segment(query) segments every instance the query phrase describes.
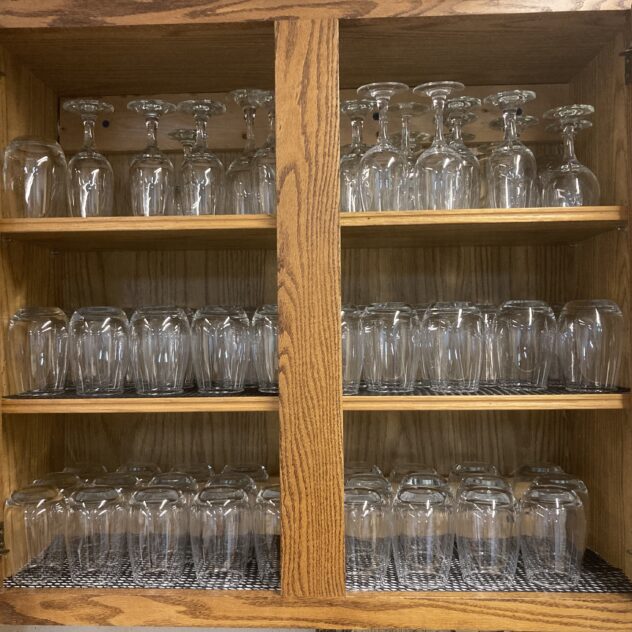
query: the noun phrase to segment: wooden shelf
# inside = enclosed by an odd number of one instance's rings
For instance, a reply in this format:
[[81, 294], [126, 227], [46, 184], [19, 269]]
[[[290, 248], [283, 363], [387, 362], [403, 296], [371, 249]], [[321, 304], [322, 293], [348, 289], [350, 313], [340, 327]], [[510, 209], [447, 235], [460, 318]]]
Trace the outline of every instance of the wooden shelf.
[[84, 414], [123, 413], [185, 413], [202, 412], [206, 413], [221, 412], [276, 412], [279, 407], [278, 397], [253, 395], [253, 396], [180, 397], [142, 398], [129, 397], [113, 398], [53, 398], [49, 399], [3, 398], [0, 409], [3, 414]]
[[0, 617], [2, 623], [16, 625], [80, 625], [244, 627], [375, 628], [416, 628], [421, 620], [427, 629], [460, 629], [529, 631], [548, 632], [567, 632], [570, 628], [577, 632], [628, 632], [632, 627], [632, 595], [612, 593], [595, 594], [555, 593], [464, 593], [460, 592], [404, 593], [359, 593], [336, 598], [286, 598], [272, 592], [243, 591], [88, 589], [7, 589], [0, 596]]
[[596, 206], [595, 207], [507, 209], [483, 209], [440, 211], [402, 211], [341, 214], [342, 243], [344, 247], [367, 247], [511, 244], [546, 243], [575, 243], [596, 235], [627, 226], [627, 212], [622, 206]]
[[558, 410], [612, 410], [628, 408], [630, 401], [630, 393], [600, 394], [574, 394], [477, 395], [408, 395], [394, 396], [365, 395], [343, 396], [343, 411], [463, 411]]
[[256, 248], [275, 248], [276, 217], [268, 215], [216, 215], [210, 216], [128, 217], [12, 219], [0, 219], [0, 234], [5, 238], [35, 242], [55, 249], [90, 250], [114, 250], [193, 249], [214, 246], [243, 249]]

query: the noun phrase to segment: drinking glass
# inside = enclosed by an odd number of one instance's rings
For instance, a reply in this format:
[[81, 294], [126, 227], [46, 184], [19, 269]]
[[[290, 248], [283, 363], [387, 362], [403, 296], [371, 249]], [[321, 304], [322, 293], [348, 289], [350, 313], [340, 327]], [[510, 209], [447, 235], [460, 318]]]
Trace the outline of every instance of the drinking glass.
[[512, 485], [516, 499], [521, 500], [525, 493], [537, 478], [550, 475], [564, 474], [563, 470], [559, 465], [544, 462], [542, 463], [534, 463], [522, 465], [512, 473]]
[[107, 473], [107, 469], [105, 465], [100, 464], [88, 461], [77, 462], [70, 466], [63, 467], [63, 472], [70, 473], [78, 476], [83, 481], [87, 483], [91, 481], [95, 477]]
[[342, 368], [343, 394], [357, 394], [359, 390], [364, 358], [364, 332], [362, 316], [362, 311], [352, 306], [343, 306], [341, 311], [342, 353]]
[[517, 126], [517, 114], [519, 109], [536, 97], [534, 92], [527, 90], [510, 90], [496, 93], [485, 98], [484, 103], [501, 109], [504, 122], [504, 142], [495, 147], [489, 157], [488, 170], [488, 182], [489, 206], [493, 208], [523, 208], [537, 206], [539, 198], [536, 160], [532, 152], [520, 141]]
[[48, 486], [29, 486], [14, 491], [5, 503], [4, 514], [4, 545], [11, 553], [16, 570], [44, 571], [46, 575], [61, 573], [65, 555], [63, 535], [64, 501], [58, 489]]
[[[417, 209], [417, 198], [416, 194], [417, 186], [417, 174], [416, 165], [418, 154], [411, 139], [410, 121], [414, 118], [420, 116], [428, 111], [428, 107], [424, 104], [417, 102], [402, 102], [389, 105], [388, 111], [398, 114], [401, 120], [401, 130], [398, 147], [400, 147], [406, 161], [406, 169], [404, 181], [402, 185], [404, 188], [404, 199], [402, 203], [403, 207], [409, 209]], [[397, 139], [393, 138], [392, 141], [394, 144]]]
[[14, 382], [18, 393], [22, 393], [32, 396], [48, 396], [63, 393], [65, 386], [67, 369], [68, 325], [67, 315], [60, 309], [55, 307], [35, 307], [18, 310], [10, 319], [8, 331], [9, 363], [12, 369]]
[[207, 131], [208, 121], [211, 116], [223, 114], [226, 110], [225, 104], [208, 99], [185, 100], [177, 105], [178, 110], [193, 116], [196, 127], [196, 142], [189, 155], [182, 163], [182, 209], [184, 215], [200, 215], [217, 214], [222, 211], [225, 198], [225, 169], [220, 159], [208, 148]]
[[255, 153], [253, 161], [253, 169], [257, 186], [258, 208], [255, 212], [263, 214], [274, 214], [276, 210], [276, 153], [275, 130], [275, 112], [274, 97], [272, 92], [268, 91], [262, 96], [261, 103], [268, 111], [269, 132], [265, 145]]
[[92, 480], [92, 484], [96, 486], [106, 486], [114, 488], [123, 498], [127, 503], [130, 499], [132, 494], [141, 484], [141, 479], [131, 473], [115, 472], [109, 472], [98, 475]]
[[511, 300], [502, 304], [496, 318], [496, 328], [499, 380], [500, 384], [505, 387], [532, 390], [543, 390], [547, 388], [548, 376], [552, 361], [556, 335], [556, 324], [552, 309], [545, 302], [526, 300]]
[[280, 581], [281, 516], [281, 497], [279, 485], [274, 485], [258, 492], [254, 513], [254, 543], [259, 577], [264, 580]]
[[463, 479], [469, 476], [499, 476], [498, 469], [492, 464], [481, 461], [466, 461], [452, 465], [449, 475], [449, 487], [455, 496]]
[[447, 122], [451, 132], [449, 146], [459, 153], [465, 164], [463, 185], [465, 189], [467, 208], [478, 208], [480, 204], [480, 165], [473, 151], [465, 145], [462, 127], [477, 119], [471, 110], [481, 107], [481, 102], [478, 98], [466, 96], [451, 98], [446, 102]]
[[156, 473], [149, 483], [150, 486], [166, 487], [173, 487], [181, 492], [186, 503], [190, 504], [198, 490], [197, 482], [190, 476], [187, 473], [170, 470], [172, 471]]
[[212, 479], [210, 485], [216, 487], [233, 487], [244, 491], [248, 497], [249, 501], [254, 504], [257, 492], [257, 485], [253, 479], [248, 475], [240, 472], [231, 472], [233, 473], [220, 474]]
[[444, 136], [444, 116], [446, 101], [451, 94], [464, 89], [464, 85], [458, 82], [442, 81], [421, 84], [413, 89], [414, 94], [423, 94], [431, 98], [435, 121], [435, 137], [430, 147], [423, 152], [417, 161], [417, 192], [418, 208], [436, 210], [466, 208], [469, 200], [466, 185], [466, 164], [459, 153], [449, 145]]
[[174, 465], [171, 469], [175, 472], [181, 472], [186, 474], [192, 478], [198, 485], [200, 487], [207, 485], [215, 474], [213, 467], [209, 464], [205, 463], [180, 463]]
[[[196, 130], [189, 128], [177, 128], [169, 132], [169, 137], [181, 144], [183, 151], [183, 161], [189, 158], [196, 139]], [[176, 184], [174, 188], [174, 202], [177, 215], [182, 215], [182, 172], [181, 168], [176, 171]]]
[[248, 214], [257, 213], [258, 209], [257, 182], [254, 167], [254, 158], [256, 150], [254, 125], [257, 108], [261, 105], [264, 98], [267, 93], [261, 90], [253, 89], [238, 89], [230, 93], [234, 100], [242, 109], [246, 125], [246, 143], [242, 152], [231, 164], [226, 173], [227, 208], [229, 213], [240, 214]]
[[357, 92], [362, 97], [367, 97], [375, 100], [379, 113], [379, 133], [376, 145], [367, 150], [361, 159], [359, 172], [362, 207], [363, 211], [375, 211], [404, 210], [407, 205], [405, 200], [406, 160], [400, 149], [390, 142], [388, 134], [388, 107], [390, 99], [396, 95], [409, 90], [408, 86], [402, 83], [390, 82], [368, 84], [358, 88]]
[[393, 505], [393, 551], [398, 582], [405, 587], [417, 590], [430, 590], [443, 587], [448, 579], [454, 544], [454, 532], [452, 523], [453, 503], [449, 492], [430, 487], [406, 487], [399, 490]]
[[47, 473], [32, 482], [35, 486], [52, 487], [56, 488], [64, 498], [69, 497], [74, 491], [82, 486], [82, 481], [79, 476], [71, 472], [61, 471], [63, 472], [51, 472]]
[[65, 520], [65, 540], [68, 563], [71, 577], [76, 582], [95, 580], [99, 582], [116, 580], [120, 575], [126, 549], [127, 503], [123, 496], [114, 487], [100, 485], [85, 487], [74, 492], [66, 503]]
[[568, 590], [577, 586], [581, 577], [582, 561], [585, 550], [586, 528], [586, 519], [583, 504], [577, 495], [571, 490], [553, 486], [543, 486], [530, 489], [522, 499], [520, 517], [520, 535], [522, 555], [528, 581], [547, 588], [564, 589]]
[[569, 474], [562, 471], [555, 471], [548, 473], [539, 475], [533, 479], [530, 488], [547, 487], [557, 487], [569, 490], [576, 494], [581, 501], [583, 505], [586, 516], [590, 515], [589, 510], [589, 496], [588, 489], [584, 481], [572, 474]]
[[624, 340], [625, 325], [622, 311], [615, 302], [604, 300], [579, 300], [566, 303], [560, 316], [558, 331], [559, 356], [565, 388], [570, 391], [583, 391], [600, 392], [617, 390]]
[[360, 164], [362, 158], [368, 147], [363, 142], [363, 127], [367, 115], [371, 113], [376, 104], [372, 100], [364, 99], [342, 101], [340, 111], [350, 119], [352, 133], [351, 143], [347, 150], [341, 154], [340, 165], [340, 210], [347, 212], [358, 212], [363, 210], [362, 206], [359, 183]]
[[6, 215], [12, 217], [33, 218], [59, 216], [65, 215], [67, 202], [67, 162], [61, 147], [56, 141], [35, 137], [24, 136], [13, 139], [4, 150], [2, 171], [3, 175], [3, 187], [7, 195]]
[[135, 491], [132, 495], [129, 505], [127, 528], [129, 554], [133, 579], [140, 585], [162, 584], [178, 578], [182, 575], [184, 569], [188, 530], [188, 512], [186, 503], [181, 492], [171, 487], [145, 487]]
[[244, 580], [251, 546], [251, 511], [247, 496], [243, 490], [232, 487], [210, 485], [199, 493], [192, 504], [190, 518], [190, 533], [193, 561], [197, 578], [200, 582], [219, 581], [226, 587], [236, 586]]
[[436, 392], [448, 393], [455, 392], [474, 392], [478, 390], [482, 361], [482, 346], [483, 340], [482, 317], [478, 308], [470, 303], [435, 303], [426, 310], [421, 326], [421, 360], [424, 364], [424, 371], [429, 381], [430, 388]]
[[142, 395], [173, 395], [182, 393], [184, 388], [185, 375], [189, 361], [190, 345], [190, 328], [187, 316], [182, 308], [166, 306], [164, 307], [141, 307], [132, 315], [130, 340], [132, 361], [136, 391]]
[[402, 477], [399, 483], [399, 489], [412, 487], [413, 488], [421, 487], [426, 488], [434, 488], [450, 492], [450, 486], [447, 480], [441, 476], [434, 470], [431, 468], [428, 470], [408, 473]]
[[223, 476], [242, 475], [246, 475], [256, 482], [266, 482], [270, 477], [264, 464], [250, 463], [238, 463], [236, 464], [228, 464], [224, 466], [221, 472]]
[[393, 494], [392, 484], [382, 475], [373, 473], [355, 473], [345, 477], [345, 489], [360, 488], [369, 489], [378, 493], [383, 497], [386, 502], [391, 502]]
[[114, 108], [110, 103], [97, 99], [74, 99], [64, 102], [63, 109], [81, 116], [83, 127], [83, 145], [81, 150], [72, 157], [68, 164], [68, 194], [71, 214], [76, 217], [112, 216], [114, 182], [114, 176], [112, 167], [107, 158], [96, 150], [94, 133], [96, 121], [99, 114], [113, 112]]
[[600, 189], [598, 181], [594, 173], [587, 167], [580, 163], [575, 154], [575, 135], [580, 130], [589, 128], [593, 125], [584, 118], [594, 113], [594, 106], [581, 104], [557, 107], [547, 111], [544, 117], [555, 121], [562, 133], [564, 155], [561, 163], [548, 172], [543, 184], [542, 199], [543, 206], [560, 207], [567, 207], [599, 205]]
[[70, 322], [70, 337], [71, 361], [74, 366], [73, 374], [76, 390], [79, 395], [116, 395], [124, 392], [126, 374], [129, 357], [129, 323], [126, 315], [121, 309], [110, 307], [86, 307], [75, 311]]
[[431, 302], [413, 305], [414, 324], [415, 326], [413, 334], [413, 344], [418, 348], [415, 373], [415, 388], [420, 389], [426, 388], [430, 386], [428, 375], [422, 359], [422, 322], [427, 310], [432, 305]]
[[148, 483], [153, 477], [161, 472], [161, 470], [156, 463], [140, 461], [132, 461], [120, 466], [117, 470], [118, 473], [123, 473], [135, 475], [142, 483]]
[[244, 310], [240, 307], [208, 306], [197, 311], [194, 317], [191, 331], [194, 369], [199, 392], [206, 394], [223, 394], [238, 393], [243, 391], [246, 370], [250, 352], [250, 322]]
[[389, 474], [389, 481], [395, 484], [399, 484], [404, 476], [417, 472], [423, 472], [427, 473], [438, 474], [436, 469], [423, 463], [418, 462], [396, 461]]
[[364, 368], [368, 391], [386, 393], [407, 393], [413, 390], [418, 356], [413, 339], [416, 323], [416, 319], [410, 306], [400, 303], [384, 303], [370, 305], [364, 313], [365, 357]]
[[140, 114], [144, 115], [148, 142], [147, 147], [139, 154], [134, 157], [130, 166], [130, 185], [132, 214], [138, 216], [169, 215], [173, 210], [174, 176], [174, 168], [170, 158], [158, 148], [157, 139], [158, 124], [160, 117], [175, 110], [175, 105], [158, 99], [138, 99], [128, 103], [128, 109]]
[[359, 473], [372, 473], [380, 475], [383, 475], [382, 471], [377, 465], [369, 463], [368, 461], [345, 461], [344, 466], [344, 472], [345, 478], [354, 474]]
[[457, 544], [462, 575], [466, 583], [475, 589], [486, 589], [507, 590], [513, 584], [519, 555], [519, 544], [516, 503], [512, 493], [500, 489], [479, 487], [472, 487], [464, 491], [457, 500], [456, 509], [456, 526]]
[[256, 311], [253, 319], [256, 353], [255, 351], [256, 367], [259, 389], [263, 393], [278, 393], [278, 310], [276, 305], [264, 305]]
[[462, 477], [455, 492], [455, 498], [459, 498], [468, 490], [472, 488], [477, 488], [496, 489], [512, 493], [513, 489], [511, 483], [503, 477], [489, 474], [468, 474]]
[[362, 488], [345, 489], [344, 498], [346, 578], [351, 590], [370, 590], [378, 588], [383, 584], [388, 566], [391, 546], [390, 512], [383, 496], [373, 490]]
[[498, 362], [496, 346], [495, 319], [498, 309], [496, 305], [486, 304], [479, 304], [477, 306], [481, 314], [482, 320], [482, 363], [480, 381], [480, 386], [493, 386], [497, 384], [498, 378]]

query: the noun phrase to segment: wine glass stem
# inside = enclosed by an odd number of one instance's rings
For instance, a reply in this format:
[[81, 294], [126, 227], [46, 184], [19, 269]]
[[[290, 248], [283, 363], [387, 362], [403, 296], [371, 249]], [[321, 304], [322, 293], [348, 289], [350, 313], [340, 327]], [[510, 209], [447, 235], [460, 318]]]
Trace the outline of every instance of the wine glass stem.
[[410, 122], [411, 116], [407, 114], [402, 114], [401, 119], [401, 148], [404, 153], [408, 153], [410, 145]]
[[246, 121], [246, 143], [244, 149], [244, 153], [250, 153], [254, 151], [255, 147], [255, 136], [254, 127], [256, 108], [252, 106], [247, 106], [243, 108], [245, 123]]
[[564, 161], [564, 162], [568, 163], [575, 162], [577, 159], [575, 153], [575, 147], [574, 143], [575, 139], [575, 130], [573, 125], [565, 125], [563, 128]]
[[389, 97], [379, 96], [376, 99], [379, 115], [379, 144], [388, 144], [388, 109]]
[[205, 113], [200, 113], [196, 112], [194, 116], [195, 121], [196, 125], [196, 139], [194, 148], [198, 150], [205, 150], [207, 147], [207, 133], [208, 115]]
[[452, 119], [452, 140], [461, 143], [462, 141], [462, 125], [461, 121], [457, 118]]
[[84, 115], [82, 119], [83, 125], [83, 150], [90, 150], [95, 148], [95, 136], [94, 136], [96, 120], [94, 116]]
[[506, 142], [518, 141], [517, 121], [517, 109], [509, 109], [503, 111], [502, 115], [504, 124], [504, 138]]
[[434, 112], [435, 124], [435, 136], [434, 143], [444, 142], [444, 114], [446, 99], [445, 95], [436, 95], [432, 97], [432, 103]]
[[148, 148], [157, 148], [157, 137], [158, 121], [158, 117], [154, 115], [148, 115], [146, 119], [146, 125], [148, 144]]
[[352, 148], [359, 148], [362, 144], [363, 126], [364, 122], [362, 118], [358, 117], [353, 117], [351, 121], [352, 138], [351, 143]]

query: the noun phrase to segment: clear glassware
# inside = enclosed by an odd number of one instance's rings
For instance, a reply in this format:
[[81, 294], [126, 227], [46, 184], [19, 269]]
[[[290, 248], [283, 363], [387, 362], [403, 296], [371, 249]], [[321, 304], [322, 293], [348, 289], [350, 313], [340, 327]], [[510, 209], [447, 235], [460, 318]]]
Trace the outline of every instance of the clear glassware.
[[393, 505], [393, 551], [398, 582], [405, 587], [417, 590], [430, 590], [443, 587], [448, 579], [454, 546], [453, 505], [451, 496], [449, 492], [429, 487], [405, 487], [399, 491]]
[[175, 178], [173, 165], [169, 157], [158, 148], [157, 139], [158, 124], [160, 117], [175, 111], [175, 105], [158, 99], [139, 99], [128, 102], [128, 109], [144, 116], [147, 133], [148, 144], [144, 150], [133, 158], [130, 167], [130, 191], [132, 214], [136, 216], [157, 216], [168, 215], [174, 211], [174, 192]]
[[250, 353], [250, 321], [242, 307], [232, 307], [208, 306], [197, 311], [194, 317], [191, 331], [194, 369], [199, 392], [207, 394], [224, 394], [243, 392], [246, 371]]
[[83, 482], [79, 476], [71, 472], [61, 471], [63, 472], [49, 472], [37, 479], [33, 481], [33, 486], [52, 487], [58, 490], [63, 497], [66, 498], [70, 496], [75, 490], [82, 486]]
[[252, 521], [250, 505], [245, 491], [232, 487], [223, 487], [212, 485], [202, 490], [196, 497], [191, 508], [190, 521], [190, 536], [194, 567], [198, 581], [204, 582], [213, 581], [221, 581], [224, 586], [229, 587], [239, 585], [244, 580], [251, 547], [251, 525]]
[[572, 474], [564, 472], [560, 470], [541, 474], [533, 478], [532, 482], [530, 487], [561, 487], [573, 491], [579, 498], [582, 502], [587, 516], [589, 515], [589, 494], [588, 489], [583, 480]]
[[65, 559], [65, 553], [63, 535], [64, 501], [57, 488], [46, 486], [29, 486], [14, 491], [4, 504], [4, 545], [11, 553], [15, 570], [43, 571], [46, 578], [61, 573]]
[[256, 151], [254, 126], [256, 111], [266, 98], [267, 92], [255, 89], [238, 89], [230, 93], [234, 100], [242, 109], [246, 125], [246, 143], [242, 153], [232, 162], [226, 173], [226, 201], [229, 214], [250, 214], [258, 212], [257, 178], [254, 168], [254, 158]]
[[84, 461], [82, 462], [75, 462], [73, 465], [64, 467], [62, 472], [70, 473], [79, 477], [83, 481], [87, 483], [91, 481], [94, 477], [107, 473], [107, 469], [105, 465], [89, 461]]
[[257, 309], [253, 318], [253, 323], [256, 351], [255, 355], [259, 389], [262, 393], [278, 393], [278, 310], [277, 305], [265, 305]]
[[70, 574], [74, 582], [86, 581], [109, 582], [117, 579], [120, 575], [125, 554], [127, 549], [126, 537], [128, 505], [125, 499], [115, 487], [99, 485], [81, 488], [72, 494], [66, 504], [64, 525], [66, 550]]
[[341, 113], [346, 115], [350, 119], [352, 133], [351, 138], [351, 143], [346, 151], [341, 152], [340, 167], [340, 210], [344, 212], [359, 212], [363, 210], [360, 192], [359, 177], [361, 159], [369, 147], [363, 142], [363, 131], [365, 119], [373, 110], [376, 102], [368, 99], [343, 100], [340, 107]]
[[436, 210], [466, 208], [468, 202], [465, 182], [466, 166], [460, 154], [447, 143], [444, 134], [444, 117], [446, 101], [451, 94], [464, 89], [464, 85], [458, 82], [442, 81], [421, 84], [413, 89], [414, 94], [424, 94], [432, 99], [435, 121], [435, 136], [431, 146], [420, 155], [417, 161], [417, 208]]
[[511, 300], [502, 304], [496, 317], [496, 328], [499, 380], [500, 385], [511, 388], [534, 390], [545, 390], [548, 384], [548, 376], [552, 361], [556, 335], [556, 322], [552, 309], [545, 302], [528, 300]]
[[4, 150], [2, 170], [4, 191], [7, 193], [4, 214], [9, 217], [32, 218], [61, 216], [66, 215], [67, 199], [67, 165], [64, 153], [60, 145], [56, 141], [35, 137], [24, 136], [13, 139]]
[[532, 463], [523, 465], [516, 469], [512, 474], [512, 485], [516, 499], [521, 500], [524, 494], [537, 478], [549, 475], [564, 474], [563, 469], [558, 465], [551, 463], [541, 462], [543, 463]]
[[449, 481], [453, 490], [456, 492], [457, 489], [464, 477], [474, 475], [481, 475], [498, 476], [499, 472], [495, 465], [482, 461], [463, 461], [452, 466], [449, 475]]
[[144, 484], [149, 482], [153, 477], [161, 472], [161, 470], [157, 464], [151, 462], [139, 461], [131, 461], [118, 467], [117, 472], [122, 473], [131, 474], [135, 476]]
[[370, 392], [389, 393], [406, 393], [413, 391], [418, 356], [414, 341], [414, 332], [417, 325], [413, 311], [409, 306], [402, 303], [385, 303], [369, 305], [364, 314], [365, 356], [364, 368], [367, 388]]
[[466, 489], [460, 496], [456, 505], [456, 528], [457, 544], [462, 575], [468, 586], [478, 589], [508, 590], [514, 582], [519, 553], [518, 514], [515, 499], [511, 493], [500, 489], [476, 487]]
[[569, 302], [565, 305], [560, 316], [558, 328], [558, 350], [565, 388], [570, 391], [608, 392], [617, 389], [624, 342], [625, 323], [622, 311], [616, 303], [608, 300], [581, 300]]
[[101, 396], [123, 394], [129, 358], [129, 323], [126, 315], [121, 309], [113, 307], [87, 307], [76, 310], [70, 321], [70, 360], [73, 364], [73, 374], [77, 395], [96, 395]]
[[95, 126], [98, 115], [102, 113], [110, 113], [115, 110], [111, 104], [99, 99], [74, 99], [63, 102], [63, 109], [81, 116], [83, 127], [83, 148], [72, 157], [68, 164], [68, 195], [71, 216], [80, 217], [111, 216], [113, 208], [114, 176], [112, 166], [104, 155], [97, 151], [95, 145]]
[[517, 114], [519, 109], [536, 97], [534, 92], [527, 90], [508, 90], [485, 97], [484, 103], [501, 109], [504, 122], [504, 142], [495, 147], [489, 157], [488, 170], [488, 182], [489, 206], [493, 208], [524, 208], [538, 206], [539, 200], [537, 165], [533, 153], [520, 141], [517, 124]]
[[495, 318], [498, 311], [498, 306], [490, 304], [478, 304], [477, 306], [481, 314], [482, 320], [482, 362], [480, 382], [480, 386], [495, 386], [498, 381], [498, 359], [496, 347]]
[[[184, 390], [191, 390], [195, 388], [196, 384], [193, 357], [193, 339], [191, 334], [189, 357], [186, 370], [185, 369], [184, 384]], [[186, 306], [178, 306], [183, 310], [187, 317], [190, 327], [192, 327], [193, 317], [195, 316], [196, 310]]]
[[405, 200], [402, 202], [404, 208], [412, 210], [417, 208], [417, 175], [416, 164], [418, 157], [418, 153], [414, 141], [428, 135], [419, 135], [412, 139], [410, 126], [411, 120], [424, 114], [429, 110], [427, 105], [417, 102], [402, 102], [394, 104], [390, 103], [387, 111], [397, 113], [401, 120], [401, 132], [398, 139], [394, 138], [392, 140], [393, 144], [399, 139], [397, 146], [401, 148], [401, 152], [404, 156], [406, 161], [406, 169], [405, 178], [403, 183]]
[[[169, 132], [169, 137], [181, 144], [183, 151], [182, 158], [182, 162], [188, 159], [195, 144], [197, 134], [195, 129], [189, 128], [177, 128]], [[183, 215], [182, 202], [182, 164], [176, 171], [176, 183], [174, 189], [174, 200], [176, 215]]]
[[346, 576], [348, 590], [373, 590], [380, 587], [384, 582], [390, 557], [391, 545], [390, 510], [383, 496], [372, 490], [361, 488], [345, 489], [344, 499]]
[[403, 476], [399, 484], [399, 489], [410, 488], [416, 488], [420, 487], [427, 488], [434, 488], [452, 493], [450, 486], [447, 480], [431, 469], [425, 471], [411, 472]]
[[251, 504], [255, 501], [258, 490], [256, 482], [251, 477], [246, 474], [238, 472], [232, 472], [234, 473], [221, 474], [213, 478], [209, 486], [218, 487], [233, 487], [244, 491], [247, 495]]
[[369, 489], [378, 493], [384, 498], [384, 500], [390, 503], [393, 498], [393, 489], [391, 483], [383, 475], [374, 473], [355, 473], [345, 477], [345, 489], [361, 488], [365, 489]]
[[203, 487], [209, 484], [215, 473], [213, 466], [207, 463], [177, 463], [170, 470], [177, 472], [181, 472], [186, 474], [195, 480], [199, 487]]
[[253, 167], [257, 184], [258, 204], [258, 212], [262, 214], [274, 214], [276, 210], [276, 153], [275, 130], [275, 106], [273, 93], [268, 91], [263, 97], [261, 102], [268, 112], [269, 133], [265, 145], [254, 154]]
[[512, 493], [513, 489], [511, 484], [505, 477], [489, 474], [469, 474], [462, 477], [455, 492], [455, 498], [459, 498], [471, 488], [479, 488], [494, 489]]
[[482, 317], [478, 308], [470, 303], [435, 303], [426, 310], [421, 326], [421, 360], [424, 365], [424, 372], [428, 379], [430, 387], [433, 391], [446, 393], [457, 392], [474, 392], [478, 391], [482, 362], [483, 338]]
[[177, 106], [179, 111], [193, 116], [196, 127], [196, 142], [189, 155], [183, 162], [181, 170], [182, 185], [182, 210], [184, 215], [201, 215], [218, 214], [224, 212], [225, 194], [225, 169], [223, 163], [208, 147], [208, 135], [207, 130], [209, 117], [225, 113], [226, 109], [225, 105], [219, 102], [208, 99], [195, 99], [181, 102]]
[[247, 475], [254, 481], [258, 483], [267, 481], [270, 477], [264, 464], [250, 463], [238, 463], [236, 464], [226, 464], [221, 471], [222, 476], [243, 475]]
[[60, 309], [55, 307], [34, 307], [19, 310], [10, 318], [8, 332], [9, 364], [12, 370], [15, 391], [32, 396], [50, 396], [64, 392], [66, 382], [68, 346], [68, 322], [66, 314]]
[[253, 526], [255, 550], [259, 577], [264, 580], [279, 582], [280, 578], [281, 519], [281, 494], [279, 485], [273, 485], [259, 492], [255, 503]]
[[421, 462], [405, 461], [396, 461], [393, 466], [389, 474], [389, 481], [394, 484], [399, 484], [404, 476], [417, 472], [423, 472], [427, 473], [438, 474], [437, 470], [433, 467]]
[[255, 342], [255, 335], [253, 319], [256, 308], [248, 307], [245, 310], [250, 322], [250, 339], [247, 363], [246, 372], [244, 380], [244, 388], [247, 389], [257, 388], [258, 382], [256, 364], [256, 354], [257, 348]]
[[401, 150], [390, 142], [388, 132], [388, 108], [390, 100], [393, 96], [408, 91], [409, 87], [402, 83], [390, 82], [368, 84], [358, 88], [357, 92], [362, 97], [373, 99], [376, 103], [379, 113], [379, 133], [377, 143], [365, 152], [361, 159], [359, 175], [362, 210], [373, 211], [406, 210], [405, 189], [404, 185], [406, 178], [406, 159]]
[[114, 488], [128, 503], [133, 492], [141, 486], [141, 479], [131, 473], [115, 472], [107, 472], [97, 476], [90, 482], [96, 486], [106, 486]]
[[472, 122], [477, 118], [471, 110], [481, 107], [481, 102], [478, 98], [466, 96], [451, 98], [446, 103], [447, 121], [450, 132], [449, 146], [459, 153], [465, 163], [464, 180], [464, 185], [466, 192], [468, 208], [478, 208], [480, 204], [480, 186], [481, 172], [478, 160], [473, 151], [465, 145], [465, 136], [462, 131], [462, 127]]
[[362, 317], [362, 311], [352, 306], [343, 306], [341, 313], [342, 351], [342, 368], [343, 394], [358, 394], [364, 359], [364, 329]]
[[418, 350], [416, 359], [415, 380], [415, 389], [421, 389], [428, 388], [430, 384], [426, 368], [422, 359], [422, 322], [427, 310], [431, 305], [431, 303], [413, 304], [414, 329], [413, 336], [413, 343]]
[[571, 490], [554, 486], [532, 487], [525, 495], [521, 502], [520, 521], [520, 536], [522, 555], [528, 581], [547, 588], [573, 589], [580, 582], [586, 537], [586, 518], [583, 504], [577, 495]]
[[544, 113], [544, 118], [554, 120], [559, 126], [562, 133], [564, 152], [562, 163], [550, 170], [543, 182], [542, 200], [543, 206], [558, 207], [567, 207], [599, 205], [600, 191], [599, 183], [594, 173], [587, 167], [580, 163], [575, 154], [575, 135], [580, 130], [589, 128], [593, 125], [584, 118], [594, 113], [594, 106], [583, 104], [576, 104], [554, 108]]
[[185, 377], [189, 361], [190, 345], [190, 329], [188, 317], [182, 308], [168, 306], [140, 307], [132, 316], [130, 337], [131, 355], [136, 393], [143, 395], [175, 395], [183, 392]]
[[354, 474], [372, 473], [380, 475], [384, 475], [378, 466], [367, 461], [345, 461], [344, 466], [344, 472], [345, 478]]
[[189, 521], [187, 505], [181, 491], [171, 487], [145, 487], [134, 491], [129, 504], [127, 528], [128, 548], [133, 580], [142, 586], [163, 585], [181, 577], [184, 571]]

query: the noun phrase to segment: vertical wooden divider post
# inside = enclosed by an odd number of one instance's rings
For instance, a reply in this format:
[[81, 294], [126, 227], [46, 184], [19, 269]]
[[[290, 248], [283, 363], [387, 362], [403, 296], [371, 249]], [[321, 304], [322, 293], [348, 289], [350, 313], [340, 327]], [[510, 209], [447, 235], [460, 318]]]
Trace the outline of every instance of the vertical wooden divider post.
[[340, 251], [338, 167], [339, 141], [338, 20], [327, 19], [283, 20], [276, 23], [275, 91], [276, 100], [278, 302], [279, 311], [280, 467], [282, 498], [282, 594], [288, 597], [323, 597], [344, 595], [343, 462], [340, 323]]

